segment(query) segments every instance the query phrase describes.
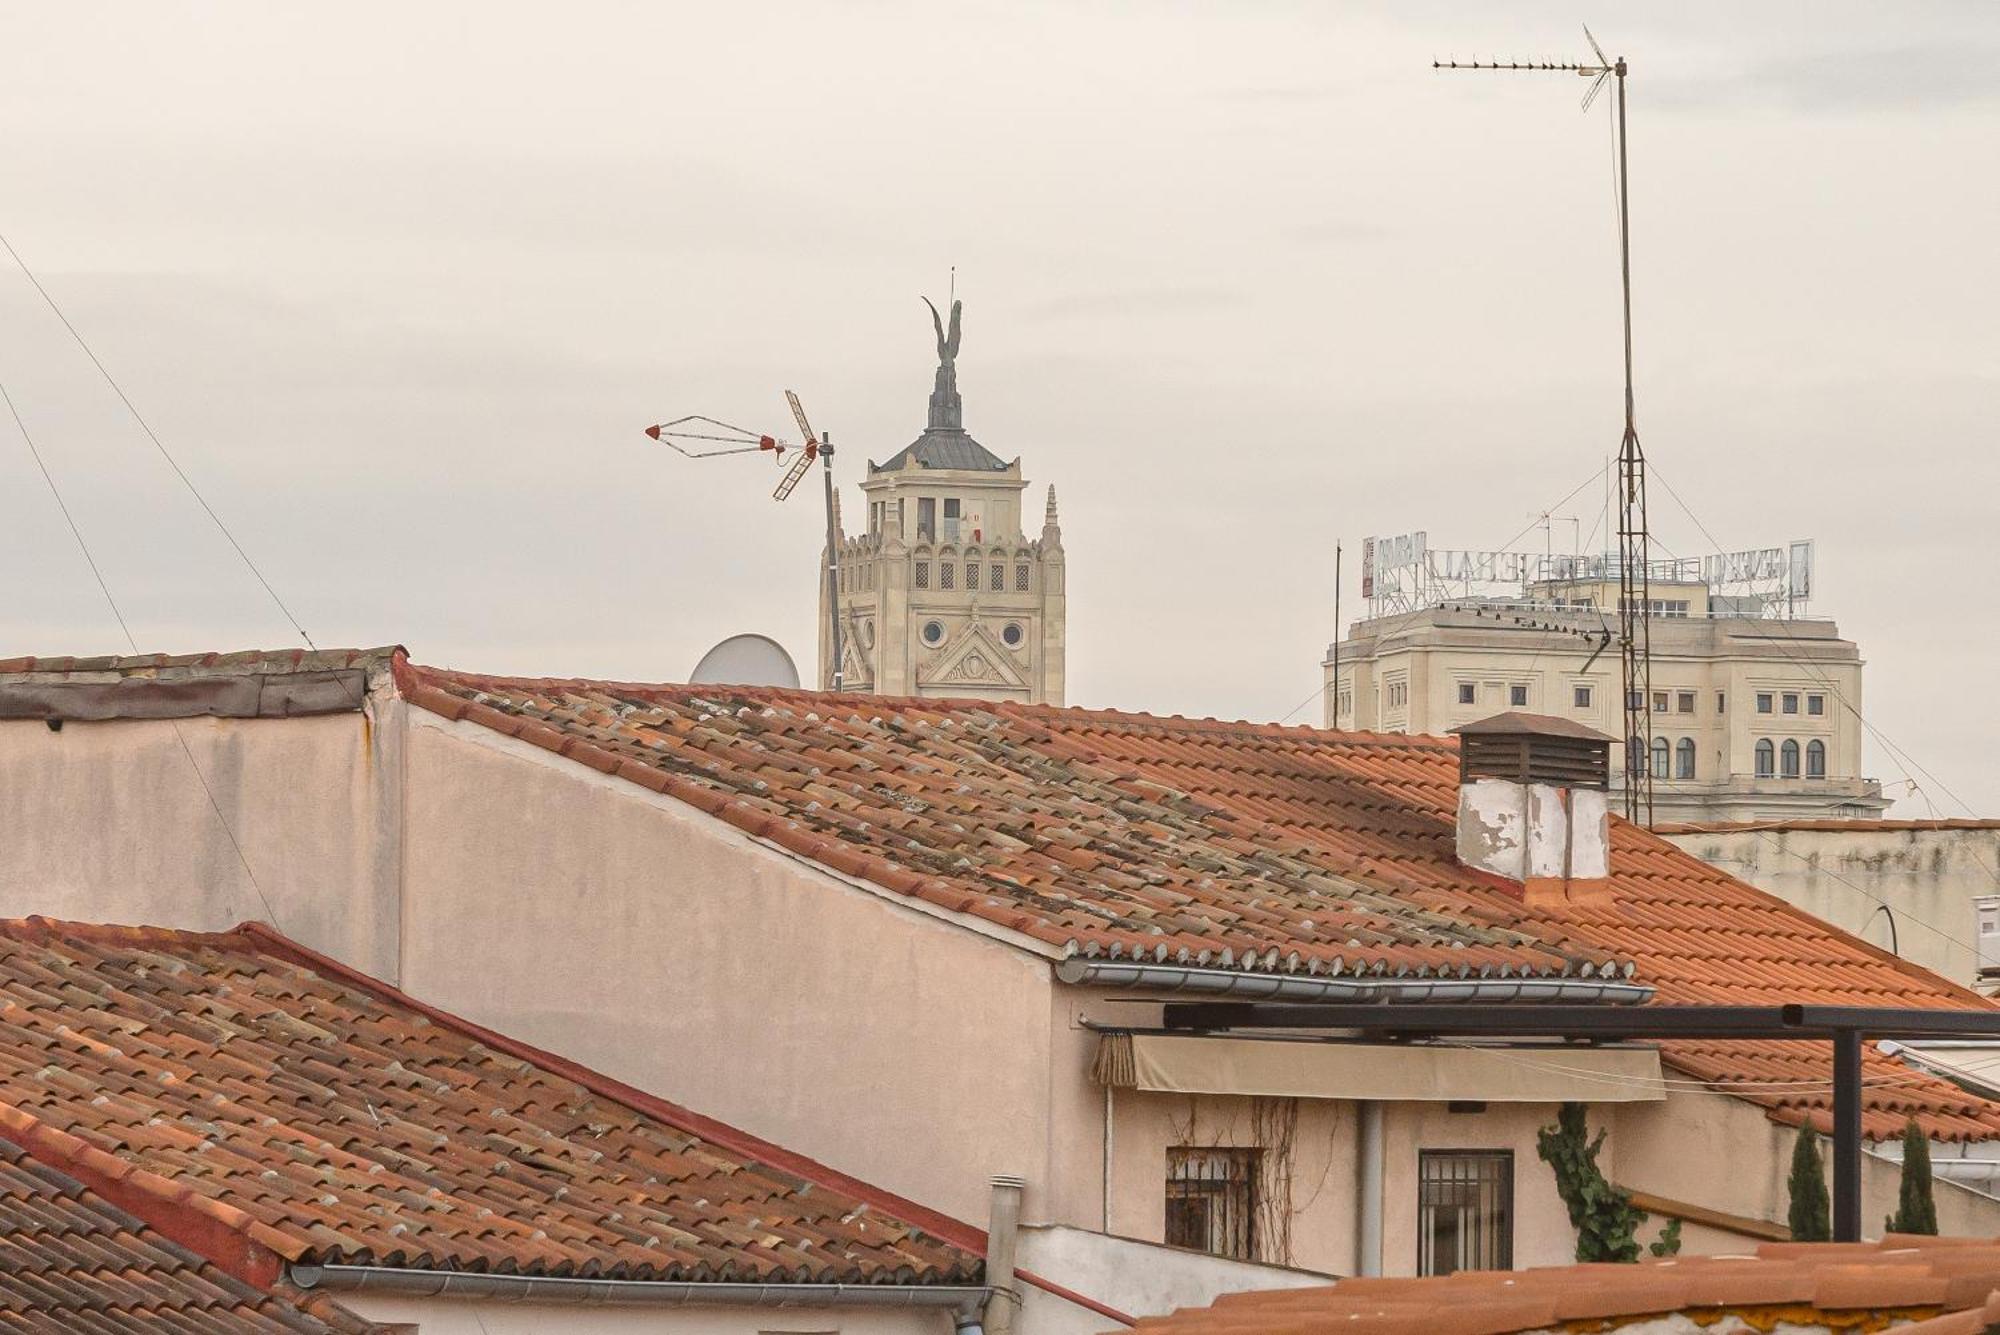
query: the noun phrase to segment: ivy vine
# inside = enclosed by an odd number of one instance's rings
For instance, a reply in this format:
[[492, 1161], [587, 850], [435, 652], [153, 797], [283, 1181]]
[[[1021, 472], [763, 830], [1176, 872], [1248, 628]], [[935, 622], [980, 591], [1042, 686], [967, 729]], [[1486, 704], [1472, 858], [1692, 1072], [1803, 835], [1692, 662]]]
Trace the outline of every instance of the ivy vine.
[[[1596, 1162], [1607, 1132], [1601, 1128], [1594, 1137], [1589, 1134], [1584, 1104], [1569, 1101], [1560, 1106], [1557, 1124], [1538, 1131], [1538, 1156], [1550, 1165], [1577, 1236], [1575, 1255], [1577, 1262], [1632, 1262], [1638, 1260], [1642, 1250], [1635, 1231], [1649, 1216], [1631, 1203], [1630, 1194], [1608, 1182]], [[1670, 1220], [1647, 1250], [1656, 1257], [1675, 1255], [1679, 1252], [1681, 1220]]]

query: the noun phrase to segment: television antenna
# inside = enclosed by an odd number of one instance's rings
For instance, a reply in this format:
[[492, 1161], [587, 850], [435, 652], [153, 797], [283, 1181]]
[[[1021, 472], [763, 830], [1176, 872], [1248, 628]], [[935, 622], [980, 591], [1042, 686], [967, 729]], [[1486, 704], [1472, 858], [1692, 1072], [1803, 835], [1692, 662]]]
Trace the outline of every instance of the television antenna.
[[1594, 63], [1566, 62], [1433, 61], [1434, 70], [1568, 72], [1592, 80], [1581, 101], [1587, 111], [1607, 86], [1615, 81], [1614, 113], [1616, 198], [1623, 307], [1624, 429], [1618, 458], [1620, 607], [1619, 614], [1625, 747], [1625, 813], [1628, 820], [1650, 826], [1653, 820], [1652, 725], [1650, 706], [1650, 540], [1645, 497], [1646, 465], [1635, 420], [1627, 147], [1626, 81], [1628, 70], [1625, 58], [1609, 59], [1585, 25], [1584, 33], [1596, 58]]
[[815, 433], [796, 393], [788, 389], [784, 393], [803, 443], [798, 444], [702, 415], [688, 415], [645, 428], [645, 434], [693, 460], [740, 454], [770, 453], [779, 467], [786, 467], [785, 456], [789, 450], [795, 455], [771, 495], [781, 503], [789, 497], [817, 459], [821, 462], [824, 482], [827, 552], [827, 588], [831, 621], [832, 689], [839, 692], [844, 686], [844, 649], [839, 601], [839, 541], [834, 485], [831, 472], [834, 449], [827, 437]]

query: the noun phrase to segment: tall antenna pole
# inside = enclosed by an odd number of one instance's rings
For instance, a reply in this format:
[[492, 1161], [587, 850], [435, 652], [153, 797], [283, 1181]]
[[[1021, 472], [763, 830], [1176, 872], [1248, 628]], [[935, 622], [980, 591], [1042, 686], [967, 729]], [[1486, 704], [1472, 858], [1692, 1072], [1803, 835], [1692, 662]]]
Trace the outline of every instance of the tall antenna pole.
[[844, 690], [844, 656], [843, 629], [839, 596], [840, 548], [835, 503], [835, 488], [831, 470], [833, 451], [829, 438], [823, 435], [818, 442], [824, 480], [828, 559], [827, 578], [832, 660], [831, 688], [836, 692]]
[[1328, 712], [1330, 716], [1329, 727], [1338, 728], [1340, 723], [1339, 701], [1340, 697], [1340, 644], [1344, 631], [1341, 624], [1341, 579], [1342, 545], [1337, 538], [1335, 555], [1334, 626], [1335, 639], [1332, 647], [1333, 705]]
[[1636, 426], [1635, 408], [1627, 150], [1626, 61], [1607, 59], [1586, 26], [1585, 33], [1597, 58], [1595, 64], [1556, 62], [1433, 62], [1433, 69], [1509, 71], [1567, 71], [1593, 80], [1582, 101], [1587, 110], [1609, 80], [1615, 80], [1615, 122], [1624, 368], [1624, 429], [1618, 458], [1621, 676], [1626, 757], [1624, 785], [1626, 819], [1650, 826], [1653, 820], [1654, 792], [1650, 674], [1650, 546], [1645, 493], [1645, 459]]

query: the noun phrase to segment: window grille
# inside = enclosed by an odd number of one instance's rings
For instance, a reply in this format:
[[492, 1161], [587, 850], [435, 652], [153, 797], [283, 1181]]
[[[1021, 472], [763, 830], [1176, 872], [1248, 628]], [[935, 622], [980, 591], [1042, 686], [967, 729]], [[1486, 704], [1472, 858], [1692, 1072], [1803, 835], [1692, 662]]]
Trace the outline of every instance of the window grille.
[[915, 566], [915, 587], [919, 589], [928, 589], [930, 585], [930, 563], [926, 561], [916, 561]]
[[1017, 564], [1015, 568], [1015, 591], [1025, 592], [1029, 590], [1030, 584], [1030, 567], [1026, 564]]
[[1420, 1150], [1419, 1181], [1418, 1275], [1443, 1275], [1462, 1270], [1506, 1270], [1512, 1268], [1512, 1226], [1513, 1154], [1508, 1151], [1440, 1151]]
[[1168, 1245], [1184, 1247], [1242, 1260], [1256, 1259], [1256, 1219], [1261, 1150], [1234, 1148], [1169, 1148], [1166, 1187], [1165, 1240]]
[[955, 562], [940, 562], [941, 588], [947, 590], [955, 589], [956, 585], [957, 566]]
[[975, 563], [968, 563], [965, 568], [965, 587], [967, 591], [977, 592], [979, 586], [979, 566]]
[[997, 563], [990, 565], [989, 576], [989, 584], [990, 590], [996, 592], [1004, 590], [1004, 569], [1003, 565]]

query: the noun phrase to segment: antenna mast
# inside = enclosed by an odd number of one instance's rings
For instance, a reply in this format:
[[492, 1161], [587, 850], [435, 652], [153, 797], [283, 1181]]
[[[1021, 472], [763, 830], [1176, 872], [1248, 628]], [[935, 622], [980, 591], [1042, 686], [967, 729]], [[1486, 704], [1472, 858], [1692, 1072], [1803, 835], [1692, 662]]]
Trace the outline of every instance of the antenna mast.
[[832, 658], [831, 686], [836, 693], [844, 688], [844, 639], [840, 608], [840, 546], [832, 468], [833, 448], [829, 441], [814, 432], [797, 395], [788, 389], [784, 394], [802, 439], [798, 445], [701, 415], [686, 416], [645, 428], [646, 435], [691, 459], [703, 459], [726, 455], [769, 452], [782, 468], [786, 450], [796, 450], [796, 455], [772, 493], [774, 501], [786, 500], [817, 459], [823, 470], [827, 537], [827, 588]]
[[1624, 428], [1618, 459], [1620, 604], [1619, 609], [1625, 749], [1625, 815], [1629, 821], [1650, 826], [1653, 820], [1654, 792], [1650, 674], [1650, 544], [1645, 495], [1646, 463], [1636, 426], [1633, 361], [1632, 301], [1627, 170], [1626, 60], [1607, 58], [1586, 26], [1585, 34], [1596, 56], [1596, 63], [1433, 61], [1433, 69], [1452, 70], [1572, 72], [1593, 80], [1581, 103], [1587, 111], [1608, 82], [1615, 79], [1614, 116], [1621, 285], [1623, 302]]

